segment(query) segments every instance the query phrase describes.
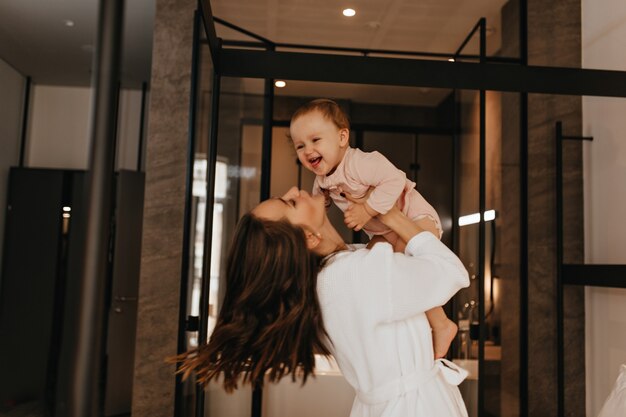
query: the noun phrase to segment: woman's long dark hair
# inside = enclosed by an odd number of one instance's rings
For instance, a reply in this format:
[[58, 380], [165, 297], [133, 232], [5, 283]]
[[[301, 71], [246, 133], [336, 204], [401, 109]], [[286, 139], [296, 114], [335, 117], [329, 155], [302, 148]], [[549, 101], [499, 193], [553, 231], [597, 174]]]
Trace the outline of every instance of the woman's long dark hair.
[[262, 387], [265, 375], [272, 382], [276, 382], [286, 375], [291, 375], [293, 381], [300, 375], [304, 382], [314, 371], [315, 360], [314, 353], [330, 354], [327, 344], [328, 338], [324, 327], [316, 289], [317, 275], [320, 269], [321, 258], [308, 250], [303, 230], [285, 221], [267, 221], [246, 213], [238, 223], [227, 261], [225, 298], [214, 330], [208, 344], [178, 356], [175, 360], [182, 363], [179, 370], [186, 377], [195, 371], [198, 383], [205, 385], [223, 374], [223, 387], [228, 393], [235, 389], [242, 375], [244, 384], [249, 383], [254, 387]]

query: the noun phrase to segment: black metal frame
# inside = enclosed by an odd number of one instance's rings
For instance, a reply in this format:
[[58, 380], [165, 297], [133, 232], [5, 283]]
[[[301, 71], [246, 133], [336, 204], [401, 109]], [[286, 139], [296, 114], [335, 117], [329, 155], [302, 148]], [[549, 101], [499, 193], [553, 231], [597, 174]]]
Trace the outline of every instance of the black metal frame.
[[141, 97], [141, 101], [140, 126], [138, 136], [137, 167], [137, 171], [142, 171], [143, 163], [144, 138], [145, 134], [145, 114], [147, 98], [147, 82], [144, 81], [142, 84]]
[[27, 137], [28, 121], [29, 117], [30, 103], [30, 93], [32, 81], [31, 76], [27, 76], [25, 82], [24, 97], [22, 119], [21, 137], [20, 144], [19, 163], [18, 167], [24, 167], [25, 159]]
[[[191, 65], [191, 75], [189, 127], [187, 153], [187, 161], [185, 181], [185, 199], [183, 225], [183, 233], [180, 288], [179, 303], [180, 307], [178, 321], [177, 354], [183, 353], [186, 349], [186, 333], [188, 329], [187, 306], [189, 281], [188, 283], [190, 258], [189, 256], [191, 245], [190, 239], [192, 224], [193, 186], [193, 171], [196, 142], [196, 119], [197, 97], [197, 86], [199, 75], [199, 49], [200, 15], [197, 10], [194, 15], [193, 38]], [[175, 404], [174, 417], [183, 417], [183, 383], [181, 374], [176, 374], [175, 381]], [[176, 363], [176, 370], [178, 371], [180, 364]], [[142, 105], [144, 100], [142, 96]]]
[[[479, 93], [480, 97], [479, 125], [480, 129], [479, 134], [479, 211], [480, 215], [479, 230], [479, 259], [478, 263], [479, 267], [478, 275], [479, 293], [479, 302], [478, 306], [479, 322], [478, 381], [478, 413], [480, 416], [484, 415], [484, 393], [485, 389], [484, 354], [484, 345], [486, 337], [485, 314], [485, 296], [484, 292], [485, 286], [485, 245], [486, 235], [484, 214], [486, 210], [486, 96], [486, 91], [481, 89]], [[482, 18], [477, 25], [480, 29], [480, 37], [479, 35], [481, 64], [485, 63], [486, 51], [486, 19]]]
[[[528, 408], [529, 389], [528, 384], [528, 335], [529, 331], [528, 322], [528, 200], [528, 92], [520, 92], [520, 125], [519, 150], [520, 166], [519, 170], [520, 192], [520, 246], [519, 259], [520, 265], [519, 274], [520, 297], [519, 326], [520, 330], [519, 337], [519, 404], [520, 416], [524, 417], [529, 415]], [[519, 0], [519, 22], [520, 66], [528, 66], [528, 13], [527, 0]]]
[[[205, 224], [204, 245], [202, 275], [200, 306], [200, 325], [198, 339], [198, 343], [206, 343], [208, 336], [208, 321], [210, 281], [210, 269], [212, 249], [212, 233], [214, 197], [215, 179], [215, 172], [210, 169], [207, 169]], [[213, 77], [211, 116], [211, 124], [207, 150], [207, 167], [215, 167], [217, 160], [217, 141], [219, 114], [219, 102], [221, 86], [221, 76], [214, 72]], [[196, 391], [196, 416], [201, 417], [204, 415], [204, 407], [205, 393], [202, 386], [197, 386]], [[203, 315], [202, 312], [208, 312]]]
[[[622, 97], [626, 97], [626, 72], [573, 68], [528, 66], [528, 26], [527, 0], [520, 0], [520, 58], [486, 57], [484, 41], [486, 26], [480, 22], [474, 27], [465, 44], [478, 28], [481, 32], [481, 52], [479, 56], [459, 54], [463, 46], [454, 54], [438, 54], [402, 51], [374, 50], [276, 43], [212, 16], [209, 0], [200, 0], [199, 3], [216, 76], [224, 76], [271, 79], [278, 78], [297, 80], [337, 82], [479, 90], [481, 95], [481, 119], [484, 123], [484, 95], [486, 90], [520, 93], [520, 323], [520, 355], [519, 398], [520, 415], [528, 416], [528, 246], [528, 176], [528, 93]], [[593, 281], [594, 285], [613, 286], [624, 285], [621, 276], [626, 270], [623, 266], [600, 265], [563, 265], [560, 271], [562, 284], [588, 285], [589, 281], [585, 276], [591, 273], [603, 273], [605, 278]], [[216, 36], [215, 21], [245, 33], [260, 42], [222, 41]], [[480, 212], [484, 212], [485, 206], [484, 150], [485, 133], [481, 127]], [[303, 50], [316, 51], [332, 50], [354, 55], [342, 55], [318, 53], [302, 53]], [[481, 215], [480, 247], [483, 254], [485, 237], [484, 220]], [[414, 59], [419, 56], [433, 58], [455, 58], [455, 62]], [[484, 357], [484, 328], [481, 327], [479, 357]], [[273, 101], [273, 85], [271, 94], [266, 86], [266, 115], [268, 111], [267, 103]], [[484, 275], [484, 256], [481, 256], [479, 276]], [[484, 316], [484, 303], [479, 301], [480, 317]], [[479, 410], [483, 409], [484, 401], [479, 394]], [[270, 166], [266, 163], [262, 172], [269, 172]], [[481, 61], [477, 63], [459, 61], [464, 59]], [[393, 55], [394, 58], [375, 56], [371, 55]], [[253, 49], [229, 49], [228, 46]], [[217, 111], [214, 105], [213, 111], [215, 123]], [[219, 86], [212, 94], [219, 94]], [[483, 379], [479, 369], [479, 381]]]
[[529, 93], [618, 97], [626, 97], [626, 72], [603, 70], [536, 66], [508, 65], [487, 62], [475, 63], [393, 58], [350, 56], [327, 54], [310, 54], [290, 52], [235, 49], [222, 49], [218, 54], [221, 65], [221, 75], [248, 78], [276, 78], [297, 80], [427, 87]]

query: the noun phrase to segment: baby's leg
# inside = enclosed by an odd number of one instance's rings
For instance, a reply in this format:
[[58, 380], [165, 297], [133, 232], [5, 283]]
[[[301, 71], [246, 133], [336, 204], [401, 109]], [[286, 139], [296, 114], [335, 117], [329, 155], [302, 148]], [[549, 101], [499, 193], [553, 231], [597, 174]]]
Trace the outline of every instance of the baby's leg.
[[[433, 342], [435, 358], [444, 358], [458, 330], [457, 326], [452, 320], [448, 319], [442, 307], [436, 307], [426, 312], [426, 316], [433, 331]], [[440, 230], [434, 220], [429, 216], [422, 216], [413, 222], [426, 231], [428, 231], [438, 238], [440, 237]]]
[[426, 315], [433, 332], [433, 344], [435, 359], [441, 358], [445, 357], [448, 350], [458, 330], [457, 325], [446, 316], [442, 307], [436, 307], [427, 311]]

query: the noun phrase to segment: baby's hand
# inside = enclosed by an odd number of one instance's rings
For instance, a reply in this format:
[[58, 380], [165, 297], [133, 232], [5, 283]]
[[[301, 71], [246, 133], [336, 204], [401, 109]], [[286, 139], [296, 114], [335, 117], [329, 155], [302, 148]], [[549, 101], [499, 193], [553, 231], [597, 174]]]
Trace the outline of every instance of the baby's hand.
[[347, 226], [355, 231], [360, 231], [363, 227], [372, 217], [368, 212], [366, 208], [365, 204], [360, 204], [356, 203], [347, 208], [344, 213], [344, 221]]

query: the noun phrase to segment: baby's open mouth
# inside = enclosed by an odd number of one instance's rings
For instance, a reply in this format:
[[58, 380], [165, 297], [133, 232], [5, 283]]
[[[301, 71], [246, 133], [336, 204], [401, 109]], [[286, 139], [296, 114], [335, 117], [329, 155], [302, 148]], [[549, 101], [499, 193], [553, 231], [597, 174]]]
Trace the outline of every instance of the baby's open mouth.
[[321, 156], [319, 157], [309, 159], [310, 164], [314, 167], [316, 167], [321, 162], [322, 158]]

